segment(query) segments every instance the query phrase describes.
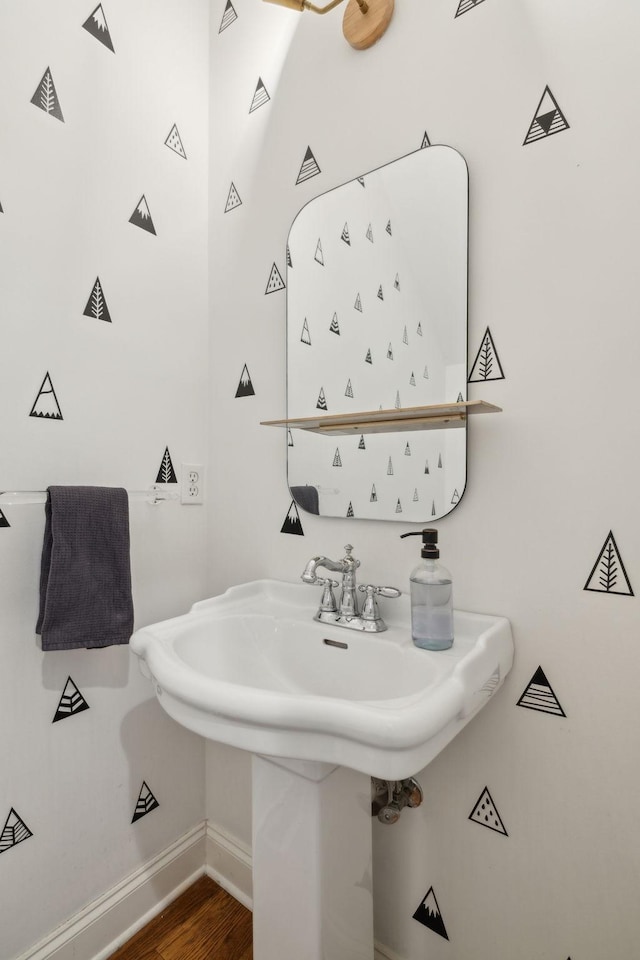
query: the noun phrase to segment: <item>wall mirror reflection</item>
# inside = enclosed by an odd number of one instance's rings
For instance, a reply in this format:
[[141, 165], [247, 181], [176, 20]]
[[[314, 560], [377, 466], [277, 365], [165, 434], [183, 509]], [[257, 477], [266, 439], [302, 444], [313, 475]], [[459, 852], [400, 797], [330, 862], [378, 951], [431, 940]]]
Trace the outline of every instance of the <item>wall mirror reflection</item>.
[[[466, 401], [467, 327], [468, 173], [463, 156], [448, 146], [430, 145], [315, 198], [304, 207], [293, 222], [288, 239], [287, 301], [287, 417], [308, 418], [382, 411], [402, 413], [413, 408]], [[329, 426], [322, 432], [288, 429], [288, 482], [294, 498], [303, 509], [326, 516], [425, 522], [444, 517], [458, 504], [466, 485], [466, 418], [431, 424], [437, 429], [417, 429], [415, 423], [390, 431], [390, 425], [359, 430], [359, 423], [344, 430]]]

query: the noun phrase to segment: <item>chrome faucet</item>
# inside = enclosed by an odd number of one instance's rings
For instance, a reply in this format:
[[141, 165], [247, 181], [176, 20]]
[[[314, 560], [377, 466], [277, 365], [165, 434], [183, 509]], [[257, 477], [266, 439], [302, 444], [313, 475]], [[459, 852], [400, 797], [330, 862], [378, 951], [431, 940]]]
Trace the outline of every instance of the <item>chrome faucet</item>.
[[[388, 629], [379, 613], [376, 596], [393, 597], [400, 597], [401, 591], [393, 587], [382, 587], [371, 584], [356, 586], [356, 571], [361, 562], [352, 556], [353, 547], [349, 543], [345, 548], [345, 556], [339, 561], [334, 561], [324, 556], [313, 557], [307, 564], [301, 578], [306, 584], [322, 584], [324, 588], [319, 608], [314, 618], [322, 622], [368, 632], [381, 632]], [[342, 582], [327, 578], [317, 577], [317, 567], [342, 574]], [[361, 613], [358, 609], [356, 590], [366, 594]], [[333, 590], [336, 586], [341, 586], [340, 601], [336, 602]]]

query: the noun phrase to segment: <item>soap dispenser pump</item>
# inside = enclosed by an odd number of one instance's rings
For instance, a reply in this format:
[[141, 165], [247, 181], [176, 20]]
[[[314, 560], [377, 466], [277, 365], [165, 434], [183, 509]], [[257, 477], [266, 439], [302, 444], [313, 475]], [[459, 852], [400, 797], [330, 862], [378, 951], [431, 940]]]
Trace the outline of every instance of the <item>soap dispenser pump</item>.
[[438, 531], [433, 528], [427, 528], [420, 531], [402, 534], [402, 538], [414, 535], [422, 537], [421, 562], [410, 574], [412, 640], [417, 647], [428, 650], [445, 650], [452, 646], [454, 637], [453, 629], [452, 576], [446, 568], [439, 563]]

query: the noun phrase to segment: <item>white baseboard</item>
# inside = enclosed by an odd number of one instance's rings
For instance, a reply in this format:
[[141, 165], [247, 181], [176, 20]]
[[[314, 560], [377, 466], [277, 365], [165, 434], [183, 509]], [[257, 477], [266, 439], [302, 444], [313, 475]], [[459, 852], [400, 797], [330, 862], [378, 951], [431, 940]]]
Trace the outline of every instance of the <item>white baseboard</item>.
[[[89, 905], [15, 960], [105, 960], [198, 878], [205, 873], [247, 908], [252, 910], [252, 865], [250, 849], [237, 839], [204, 821]], [[405, 960], [376, 942], [374, 960]]]
[[104, 960], [162, 910], [165, 906], [205, 872], [205, 849], [206, 823], [203, 821], [151, 860], [135, 871], [23, 954], [16, 960]]
[[400, 956], [399, 954], [392, 952], [389, 948], [382, 945], [376, 941], [375, 943], [374, 956], [374, 960], [409, 960], [406, 956]]
[[250, 848], [237, 839], [208, 823], [206, 833], [206, 874], [248, 909], [252, 910], [252, 861]]

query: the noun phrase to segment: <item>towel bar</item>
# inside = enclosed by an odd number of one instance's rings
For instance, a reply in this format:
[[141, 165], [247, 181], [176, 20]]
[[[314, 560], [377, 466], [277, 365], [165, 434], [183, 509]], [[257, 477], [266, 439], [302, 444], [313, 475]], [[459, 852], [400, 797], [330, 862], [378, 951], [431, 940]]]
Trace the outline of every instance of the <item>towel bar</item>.
[[[13, 505], [36, 504], [46, 504], [47, 491], [0, 491], [0, 507], [4, 504]], [[147, 490], [128, 491], [129, 500], [146, 500], [153, 504], [168, 501], [178, 501], [180, 496], [178, 491], [168, 491], [163, 488], [153, 487]]]

